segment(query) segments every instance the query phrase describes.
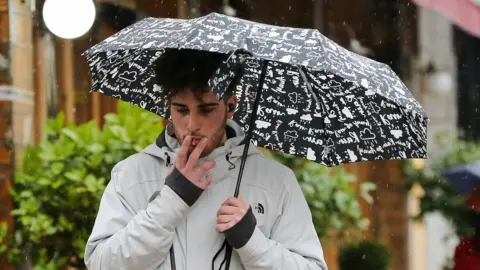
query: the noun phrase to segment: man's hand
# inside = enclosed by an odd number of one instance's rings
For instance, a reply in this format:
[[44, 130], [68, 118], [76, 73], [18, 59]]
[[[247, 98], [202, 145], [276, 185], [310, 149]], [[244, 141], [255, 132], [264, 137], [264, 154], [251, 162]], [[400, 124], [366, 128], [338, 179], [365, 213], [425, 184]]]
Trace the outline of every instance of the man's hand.
[[242, 200], [240, 194], [239, 198], [231, 197], [224, 202], [221, 207], [217, 213], [217, 223], [216, 228], [217, 232], [223, 232], [231, 228], [239, 222], [245, 215], [249, 209], [250, 205]]
[[208, 142], [208, 138], [202, 138], [190, 155], [188, 157], [188, 151], [190, 147], [192, 140], [191, 136], [187, 136], [183, 141], [182, 145], [177, 155], [176, 164], [175, 166], [180, 173], [191, 182], [201, 189], [206, 189], [210, 185], [212, 181], [212, 177], [208, 174], [204, 180], [201, 178], [211, 169], [215, 166], [215, 160], [208, 161], [201, 165], [197, 167], [197, 164], [200, 156]]

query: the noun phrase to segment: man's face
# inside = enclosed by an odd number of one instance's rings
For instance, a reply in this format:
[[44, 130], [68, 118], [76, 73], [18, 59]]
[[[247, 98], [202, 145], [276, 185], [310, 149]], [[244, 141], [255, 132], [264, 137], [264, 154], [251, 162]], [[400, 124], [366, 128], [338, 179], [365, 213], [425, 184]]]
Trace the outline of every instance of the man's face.
[[[223, 100], [218, 101], [212, 91], [207, 91], [203, 94], [196, 94], [196, 96], [190, 91], [182, 91], [171, 98], [171, 103], [170, 108], [172, 121], [176, 138], [181, 145], [187, 135], [192, 136], [192, 145], [189, 150], [189, 154], [192, 152], [196, 144], [204, 137], [208, 138], [208, 143], [201, 155], [203, 157], [209, 154], [216, 148], [222, 145], [226, 138], [226, 121], [233, 116], [233, 112], [227, 112], [227, 106]], [[226, 103], [236, 105], [236, 97], [231, 97]]]

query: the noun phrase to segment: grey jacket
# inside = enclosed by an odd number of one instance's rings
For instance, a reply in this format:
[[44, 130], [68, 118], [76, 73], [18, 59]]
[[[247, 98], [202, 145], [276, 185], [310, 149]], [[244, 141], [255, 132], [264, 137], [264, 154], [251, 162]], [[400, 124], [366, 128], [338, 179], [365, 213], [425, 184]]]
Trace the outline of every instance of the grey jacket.
[[[174, 170], [175, 157], [179, 146], [168, 126], [154, 144], [118, 163], [111, 172], [111, 179], [102, 196], [96, 221], [86, 246], [85, 261], [89, 270], [150, 269], [171, 270], [170, 249], [173, 243], [176, 269], [211, 269], [212, 259], [226, 238], [234, 248], [230, 269], [285, 269], [289, 270], [304, 269], [327, 270], [322, 248], [314, 228], [310, 211], [294, 174], [290, 169], [261, 155], [254, 145], [250, 146], [241, 186], [242, 199], [251, 205], [251, 210], [236, 226], [224, 233], [217, 233], [215, 229], [217, 212], [223, 201], [234, 194], [243, 149], [244, 133], [235, 122], [228, 120], [227, 129], [227, 142], [199, 162], [216, 159], [216, 166], [209, 172], [213, 177], [213, 183], [203, 192]], [[216, 261], [215, 270], [224, 258], [222, 253]]]

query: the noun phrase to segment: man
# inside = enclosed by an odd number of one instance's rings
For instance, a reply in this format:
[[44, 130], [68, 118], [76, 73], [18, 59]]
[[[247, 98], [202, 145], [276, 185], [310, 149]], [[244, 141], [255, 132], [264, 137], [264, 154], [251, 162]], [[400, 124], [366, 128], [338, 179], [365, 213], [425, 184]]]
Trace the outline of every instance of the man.
[[[231, 90], [220, 102], [208, 87], [207, 82], [223, 59], [225, 55], [186, 50], [165, 52], [157, 62], [157, 81], [164, 89], [169, 102], [171, 119], [157, 141], [139, 153], [129, 157], [114, 167], [111, 179], [102, 197], [97, 218], [86, 247], [85, 260], [89, 270], [122, 269], [210, 269], [218, 269], [225, 258], [225, 252], [222, 248], [225, 239], [234, 249], [229, 269], [307, 269], [326, 270], [322, 247], [316, 234], [308, 206], [293, 172], [288, 168], [261, 155], [254, 145], [250, 145], [241, 187], [242, 197], [233, 198], [243, 150], [245, 133], [232, 119], [237, 101]], [[214, 260], [217, 250], [221, 254]]]

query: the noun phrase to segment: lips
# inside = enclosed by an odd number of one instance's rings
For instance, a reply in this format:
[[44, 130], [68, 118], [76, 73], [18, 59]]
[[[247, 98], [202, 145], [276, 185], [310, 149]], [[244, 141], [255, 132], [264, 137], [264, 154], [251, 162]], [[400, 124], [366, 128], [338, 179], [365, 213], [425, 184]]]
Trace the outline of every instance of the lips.
[[201, 141], [202, 137], [192, 137], [192, 141], [191, 141], [193, 146], [195, 146]]

